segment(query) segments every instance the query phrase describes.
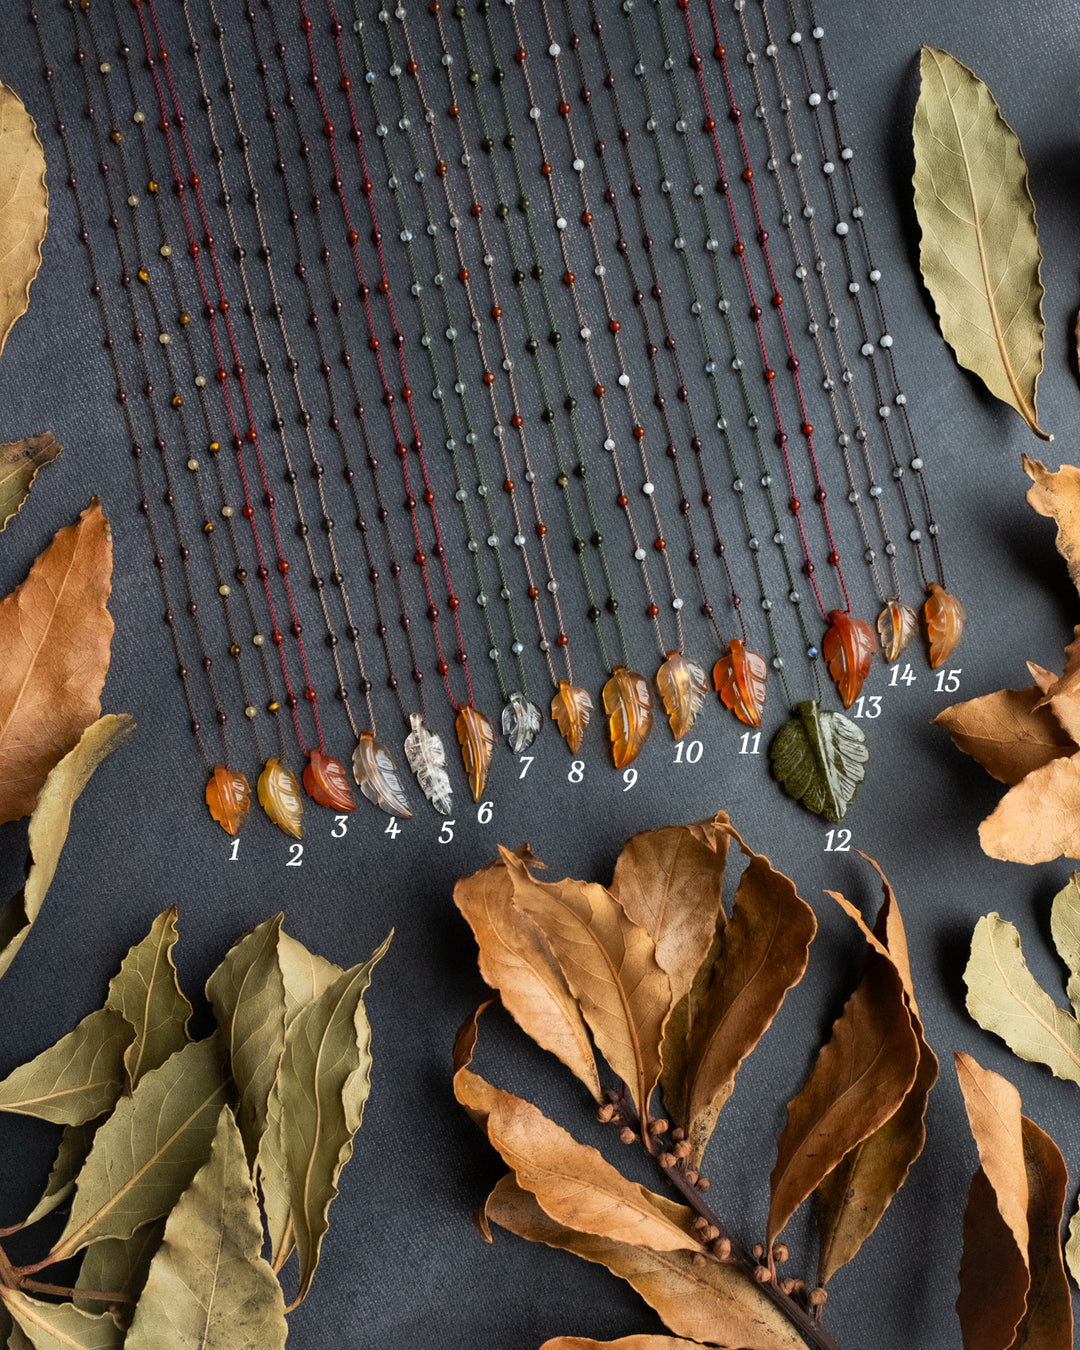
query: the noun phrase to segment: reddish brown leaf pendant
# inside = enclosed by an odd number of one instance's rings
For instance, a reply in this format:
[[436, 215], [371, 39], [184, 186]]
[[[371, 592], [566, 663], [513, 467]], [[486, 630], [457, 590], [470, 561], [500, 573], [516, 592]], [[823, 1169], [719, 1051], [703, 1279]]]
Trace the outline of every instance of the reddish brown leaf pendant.
[[244, 775], [219, 764], [215, 767], [207, 784], [205, 796], [207, 806], [213, 819], [229, 834], [235, 836], [239, 831], [250, 809], [250, 787]]
[[355, 811], [355, 804], [344, 771], [339, 761], [314, 748], [310, 753], [308, 763], [303, 772], [303, 782], [306, 792], [318, 804], [338, 812], [345, 813]]
[[652, 695], [648, 681], [640, 674], [629, 671], [624, 666], [616, 666], [603, 691], [604, 707], [609, 716], [609, 730], [615, 767], [620, 770], [632, 762], [641, 751], [651, 731], [653, 720]]
[[456, 722], [456, 731], [471, 792], [475, 802], [479, 802], [483, 793], [495, 743], [495, 731], [490, 719], [473, 707], [465, 706], [460, 709]]
[[257, 783], [257, 791], [259, 802], [269, 819], [283, 831], [297, 839], [302, 838], [302, 824], [303, 804], [299, 785], [293, 773], [278, 758], [269, 758]]
[[858, 696], [864, 681], [870, 670], [876, 646], [874, 634], [869, 625], [844, 611], [835, 609], [829, 613], [830, 625], [822, 644], [823, 653], [831, 676], [836, 683], [845, 708], [849, 708]]
[[594, 707], [592, 700], [586, 690], [561, 680], [551, 705], [551, 715], [572, 754], [577, 754], [581, 747]]
[[767, 663], [763, 657], [745, 647], [740, 639], [732, 639], [728, 650], [713, 666], [713, 682], [723, 704], [745, 725], [759, 727], [766, 697]]
[[960, 641], [966, 616], [958, 599], [946, 591], [937, 582], [930, 582], [929, 594], [924, 606], [924, 615], [929, 646], [929, 660], [932, 669], [936, 669], [946, 661]]
[[690, 730], [702, 706], [708, 687], [704, 670], [698, 662], [675, 651], [667, 652], [667, 658], [657, 673], [656, 682], [666, 710], [674, 739], [679, 740]]

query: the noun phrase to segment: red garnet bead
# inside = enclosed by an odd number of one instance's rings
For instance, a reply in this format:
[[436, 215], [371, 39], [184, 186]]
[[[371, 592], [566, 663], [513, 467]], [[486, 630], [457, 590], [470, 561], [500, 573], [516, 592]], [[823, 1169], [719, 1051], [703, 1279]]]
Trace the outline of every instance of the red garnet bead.
[[605, 393], [605, 387], [601, 384], [594, 385], [594, 395], [598, 398], [603, 398]]
[[732, 247], [732, 254], [738, 257], [742, 257], [744, 252], [744, 246], [741, 240], [738, 240]]
[[644, 428], [640, 425], [636, 425], [633, 429], [633, 435], [635, 439], [640, 440], [644, 438]]
[[618, 332], [620, 328], [619, 320], [615, 319], [611, 319], [609, 322], [609, 331], [614, 334]]
[[562, 279], [565, 285], [572, 286], [575, 280], [575, 276], [573, 272], [568, 269], [563, 275]]
[[557, 635], [556, 642], [559, 647], [567, 647], [569, 639], [565, 633], [561, 633]]
[[546, 526], [542, 523], [537, 523], [536, 527], [536, 534], [540, 537], [544, 537], [547, 532]]
[[813, 426], [808, 421], [804, 421], [800, 426], [800, 430], [804, 437], [809, 438], [813, 432]]
[[473, 203], [470, 209], [473, 216], [478, 218], [481, 214], [482, 208], [479, 203]]
[[655, 539], [654, 548], [658, 551], [664, 551], [666, 548], [666, 542], [662, 537]]
[[628, 497], [624, 494], [619, 494], [616, 498], [616, 504], [621, 508], [625, 508], [628, 504]]
[[549, 177], [551, 173], [551, 165], [545, 162], [541, 164], [540, 169], [541, 175], [545, 177]]
[[566, 117], [569, 113], [569, 104], [565, 102], [561, 102], [558, 106], [558, 111], [561, 116]]
[[458, 599], [455, 595], [451, 594], [448, 598], [448, 606], [451, 612], [456, 612], [460, 603]]
[[483, 377], [483, 382], [487, 385], [491, 386], [494, 382], [494, 377], [493, 373], [489, 371], [485, 371]]
[[767, 382], [772, 382], [775, 378], [775, 371], [771, 368], [766, 368], [764, 372], [764, 377]]
[[591, 226], [592, 220], [592, 214], [588, 211], [582, 212], [581, 220], [582, 224], [586, 226], [586, 227]]
[[782, 294], [775, 291], [771, 298], [771, 303], [774, 308], [778, 309], [782, 308], [783, 300]]
[[500, 306], [495, 305], [490, 310], [492, 320], [498, 321], [501, 319], [502, 313]]
[[514, 490], [515, 484], [511, 479], [507, 478], [503, 484], [503, 488], [508, 494]]
[[646, 614], [651, 618], [655, 618], [658, 614], [658, 608], [655, 604], [651, 604], [647, 607]]
[[448, 672], [448, 666], [445, 660], [440, 660], [437, 665], [437, 670], [440, 675], [445, 677]]
[[538, 596], [539, 592], [537, 586], [530, 586], [527, 593], [529, 598], [535, 600]]
[[520, 429], [523, 421], [522, 417], [518, 414], [514, 414], [511, 418], [511, 426], [515, 429]]

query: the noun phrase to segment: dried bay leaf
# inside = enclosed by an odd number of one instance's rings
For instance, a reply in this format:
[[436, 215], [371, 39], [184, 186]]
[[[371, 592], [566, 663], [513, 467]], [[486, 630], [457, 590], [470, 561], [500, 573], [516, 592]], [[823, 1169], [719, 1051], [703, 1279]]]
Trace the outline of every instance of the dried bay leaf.
[[1051, 908], [1051, 933], [1057, 951], [1069, 970], [1067, 993], [1075, 1013], [1080, 1017], [1080, 873], [1073, 872], [1066, 885], [1054, 898]]
[[97, 1122], [88, 1122], [75, 1126], [65, 1126], [53, 1165], [44, 1192], [33, 1209], [23, 1222], [23, 1227], [28, 1226], [51, 1212], [73, 1192], [76, 1179], [84, 1164], [92, 1143]]
[[960, 1293], [956, 1303], [964, 1350], [1011, 1350], [1018, 1324], [1023, 1317], [1030, 1278], [1024, 1253], [1017, 1248], [1015, 1238], [1000, 1215], [993, 1188], [981, 1166], [972, 1177], [963, 1223], [963, 1252], [959, 1273]]
[[126, 1086], [124, 1055], [134, 1039], [134, 1029], [118, 1012], [105, 1008], [92, 1013], [53, 1046], [13, 1071], [0, 1084], [0, 1110], [35, 1117], [58, 1124], [80, 1125], [109, 1111]]
[[[100, 715], [100, 693], [108, 666], [113, 623], [105, 605], [111, 589], [112, 547], [110, 528], [95, 497], [74, 526], [63, 527], [33, 564], [24, 582], [0, 602], [0, 717], [0, 824], [31, 813], [50, 770], [76, 745], [84, 729]], [[3, 144], [3, 95], [8, 92], [0, 87], [0, 156]], [[0, 158], [0, 183], [4, 166]]]
[[122, 1098], [108, 1119], [98, 1128], [87, 1162], [79, 1177], [69, 1219], [51, 1254], [51, 1259], [64, 1260], [92, 1242], [105, 1237], [128, 1237], [144, 1224], [169, 1213], [189, 1181], [207, 1157], [220, 1110], [229, 1093], [222, 1071], [218, 1036], [185, 1045], [160, 1066], [144, 1075], [130, 1098]]
[[3, 532], [9, 522], [20, 510], [30, 491], [38, 472], [57, 457], [63, 448], [48, 431], [25, 439], [10, 443], [0, 443], [0, 532]]
[[1030, 772], [1058, 758], [1076, 753], [1078, 746], [1063, 728], [1051, 709], [1043, 704], [1043, 691], [1037, 686], [1022, 690], [1005, 689], [952, 705], [932, 719], [932, 724], [944, 728], [958, 749], [974, 758], [992, 777], [1010, 786], [1017, 784]]
[[1071, 1295], [1065, 1270], [1060, 1235], [1068, 1182], [1064, 1160], [1055, 1142], [1030, 1119], [1022, 1116], [1023, 1161], [1028, 1183], [1028, 1211], [1030, 1284], [1027, 1293], [1025, 1314], [1018, 1327], [1013, 1345], [1018, 1350], [1073, 1350], [1073, 1323]]
[[547, 942], [537, 925], [513, 904], [513, 881], [504, 862], [500, 861], [456, 883], [453, 900], [471, 928], [479, 949], [478, 965], [485, 982], [498, 991], [508, 1012], [535, 1042], [561, 1060], [599, 1101], [600, 1087], [588, 1032], [580, 1009]]
[[38, 915], [55, 874], [67, 835], [73, 806], [95, 770], [106, 756], [125, 742], [135, 727], [134, 719], [127, 715], [108, 714], [86, 729], [75, 747], [51, 769], [41, 790], [30, 821], [28, 834], [29, 854], [28, 873], [22, 890], [0, 909], [0, 977], [5, 973], [25, 940]]
[[277, 949], [285, 995], [286, 1025], [290, 1024], [300, 1011], [329, 988], [344, 972], [343, 968], [314, 953], [279, 927]]
[[15, 92], [6, 85], [0, 84], [0, 239], [3, 243], [0, 259], [0, 352], [13, 325], [27, 308], [30, 287], [40, 267], [42, 244], [47, 230], [48, 192], [45, 181], [45, 159], [34, 121]]
[[701, 1343], [678, 1338], [674, 1338], [662, 1335], [642, 1334], [624, 1337], [614, 1341], [598, 1341], [592, 1338], [571, 1336], [556, 1337], [545, 1342], [540, 1350], [695, 1350]]
[[228, 1106], [221, 1110], [209, 1157], [178, 1201], [166, 1223], [163, 1241], [153, 1260], [126, 1339], [127, 1350], [278, 1350], [286, 1344], [287, 1330], [282, 1289], [271, 1268], [261, 1255], [263, 1234], [241, 1135]]
[[[710, 1260], [698, 1267], [689, 1251], [656, 1251], [574, 1231], [549, 1217], [531, 1196], [508, 1175], [499, 1182], [486, 1202], [486, 1215], [496, 1223], [523, 1238], [574, 1253], [585, 1260], [601, 1265], [630, 1284], [675, 1334], [698, 1341], [753, 1350], [806, 1350], [802, 1338], [745, 1274], [733, 1266]], [[673, 1212], [682, 1208], [664, 1200]]]
[[1026, 1263], [1029, 1233], [1027, 1220], [1028, 1192], [1026, 1173], [1022, 1165], [1023, 1151], [1020, 1096], [1014, 1086], [1001, 1076], [983, 1068], [969, 1055], [963, 1052], [954, 1052], [955, 1066], [972, 1134], [978, 1150], [981, 1167], [995, 1195], [998, 1209]]
[[124, 1330], [108, 1312], [94, 1315], [84, 1312], [71, 1303], [45, 1303], [20, 1291], [3, 1288], [0, 1294], [18, 1329], [24, 1334], [33, 1350], [119, 1350], [124, 1342]]
[[499, 848], [513, 881], [513, 903], [536, 923], [546, 937], [604, 1059], [629, 1088], [640, 1116], [647, 1117], [649, 1099], [660, 1075], [663, 1028], [672, 1003], [670, 978], [658, 963], [653, 938], [633, 922], [614, 896], [602, 886], [568, 879], [554, 884], [537, 881], [519, 857]]
[[1074, 1282], [1080, 1285], [1080, 1204], [1070, 1220], [1065, 1252], [1066, 1261]]
[[131, 1322], [135, 1304], [145, 1284], [151, 1262], [161, 1242], [166, 1222], [161, 1219], [144, 1225], [127, 1238], [107, 1238], [94, 1242], [85, 1250], [75, 1288], [75, 1304], [86, 1311], [97, 1313], [102, 1310], [102, 1300], [89, 1295], [103, 1293], [124, 1293], [132, 1302], [116, 1304], [112, 1311], [125, 1326]]
[[1057, 758], [1031, 772], [1008, 792], [995, 809], [979, 826], [979, 837], [982, 849], [990, 857], [1029, 865], [1053, 860], [1058, 857], [1080, 858], [1080, 760], [1079, 756]]
[[915, 207], [921, 229], [920, 272], [934, 301], [944, 335], [962, 365], [979, 376], [993, 394], [1015, 408], [1039, 438], [1050, 439], [1037, 422], [1036, 390], [1043, 363], [1044, 325], [1042, 314], [1041, 254], [1024, 158], [1019, 142], [987, 86], [949, 53], [923, 46], [921, 54], [921, 86], [913, 126], [915, 149]]
[[1016, 927], [994, 912], [979, 919], [973, 935], [970, 957], [964, 975], [968, 992], [966, 1004], [969, 1013], [984, 1029], [1001, 1037], [1015, 1054], [1024, 1059], [1045, 1064], [1055, 1076], [1080, 1082], [1080, 1024], [1071, 1014], [1057, 1006], [1028, 970]]
[[130, 1088], [134, 1090], [145, 1073], [158, 1067], [191, 1040], [186, 1029], [193, 1008], [179, 988], [172, 952], [177, 940], [176, 909], [174, 905], [157, 917], [145, 939], [131, 948], [110, 984], [106, 1006], [122, 1014], [135, 1029], [135, 1038], [125, 1056]]
[[1056, 473], [1048, 470], [1044, 464], [1024, 454], [1022, 458], [1023, 468], [1033, 484], [1026, 494], [1027, 503], [1039, 514], [1055, 521], [1057, 527], [1056, 546], [1059, 553], [1066, 561], [1070, 577], [1080, 591], [1080, 469], [1064, 463]]

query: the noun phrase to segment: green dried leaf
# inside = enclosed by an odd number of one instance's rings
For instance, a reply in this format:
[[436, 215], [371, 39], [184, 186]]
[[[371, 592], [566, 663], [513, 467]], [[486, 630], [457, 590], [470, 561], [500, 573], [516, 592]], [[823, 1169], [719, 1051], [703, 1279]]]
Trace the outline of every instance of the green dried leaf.
[[1053, 899], [1051, 911], [1051, 933], [1058, 952], [1070, 971], [1066, 992], [1076, 1014], [1080, 1018], [1080, 873], [1072, 873], [1068, 883]]
[[323, 993], [344, 973], [343, 968], [310, 951], [300, 942], [279, 930], [278, 957], [285, 989], [286, 1009], [286, 1024], [290, 1023], [300, 1011]]
[[130, 1087], [134, 1090], [145, 1073], [160, 1066], [175, 1052], [189, 1042], [187, 1024], [193, 1008], [180, 990], [171, 951], [177, 940], [176, 910], [174, 906], [158, 916], [146, 938], [130, 949], [117, 974], [110, 982], [107, 1006], [120, 1012], [135, 1027], [136, 1036], [125, 1057]]
[[166, 1224], [164, 1240], [153, 1261], [125, 1343], [126, 1350], [278, 1350], [285, 1345], [287, 1333], [283, 1294], [270, 1266], [261, 1255], [263, 1235], [243, 1141], [231, 1110], [226, 1107], [220, 1113], [211, 1153], [177, 1203]]
[[111, 1109], [124, 1087], [124, 1055], [133, 1038], [133, 1027], [118, 1013], [106, 1008], [90, 1014], [75, 1029], [46, 1051], [16, 1069], [0, 1083], [0, 1110], [32, 1116], [59, 1124], [78, 1125], [102, 1115]]
[[1066, 1011], [1058, 1007], [1029, 972], [1022, 953], [1020, 937], [1015, 927], [995, 912], [978, 920], [973, 936], [970, 958], [964, 976], [968, 991], [966, 1008], [979, 1025], [1002, 1038], [1013, 1052], [1023, 1059], [1045, 1064], [1058, 1077], [1080, 1083], [1080, 1023]]
[[22, 507], [39, 470], [57, 457], [62, 448], [49, 431], [20, 441], [0, 444], [0, 534]]
[[268, 1099], [277, 1077], [284, 1048], [286, 1018], [285, 987], [279, 957], [281, 914], [267, 920], [236, 944], [207, 982], [206, 993], [212, 1005], [228, 1054], [233, 1078], [240, 1093], [239, 1124], [250, 1165], [254, 1165], [267, 1121]]
[[29, 851], [28, 874], [22, 890], [0, 909], [0, 978], [5, 973], [24, 941], [40, 910], [56, 870], [69, 827], [72, 807], [101, 761], [128, 738], [136, 724], [128, 714], [104, 716], [85, 730], [78, 743], [50, 772], [41, 790], [29, 823]]
[[359, 1127], [370, 1084], [370, 1032], [362, 1002], [373, 968], [388, 948], [392, 932], [366, 962], [343, 973], [295, 1016], [288, 1027], [278, 1081], [269, 1103], [269, 1122], [260, 1153], [260, 1174], [275, 1270], [280, 1270], [295, 1245], [301, 1266], [297, 1304], [306, 1296], [317, 1266], [322, 1238], [327, 1230], [329, 1205], [337, 1193], [337, 1177], [352, 1153], [352, 1136]]
[[215, 1035], [205, 1040], [191, 1043], [145, 1075], [131, 1097], [121, 1099], [111, 1116], [99, 1127], [86, 1165], [78, 1179], [76, 1194], [66, 1227], [50, 1255], [52, 1260], [62, 1260], [103, 1237], [128, 1237], [141, 1226], [170, 1212], [186, 1185], [207, 1157], [220, 1110], [229, 1095], [221, 1068], [219, 1038]]
[[65, 1126], [45, 1191], [37, 1204], [23, 1222], [23, 1227], [28, 1226], [51, 1212], [73, 1192], [76, 1179], [89, 1153], [97, 1126], [97, 1122], [88, 1122], [81, 1125]]
[[835, 824], [842, 820], [864, 777], [868, 753], [863, 732], [841, 713], [823, 709], [814, 701], [804, 701], [795, 705], [793, 718], [782, 725], [772, 742], [769, 752], [772, 771], [785, 791], [812, 812]]
[[921, 54], [921, 88], [913, 125], [915, 152], [915, 206], [921, 230], [920, 270], [937, 308], [943, 334], [961, 365], [978, 375], [994, 395], [1013, 406], [1039, 438], [1052, 439], [1037, 423], [1036, 390], [1043, 363], [1044, 331], [1040, 269], [1042, 259], [1022, 148], [987, 86], [949, 53], [923, 46]]
[[120, 1350], [124, 1339], [124, 1331], [108, 1312], [95, 1316], [83, 1312], [71, 1303], [51, 1304], [33, 1298], [23, 1292], [4, 1288], [2, 1296], [17, 1327], [26, 1337], [33, 1350]]
[[97, 1313], [102, 1310], [102, 1300], [88, 1297], [89, 1292], [125, 1293], [132, 1302], [116, 1304], [112, 1311], [125, 1326], [129, 1324], [134, 1312], [134, 1301], [138, 1299], [145, 1284], [151, 1261], [161, 1242], [165, 1226], [164, 1219], [143, 1226], [128, 1238], [106, 1238], [93, 1243], [86, 1249], [75, 1288], [75, 1304], [86, 1311]]

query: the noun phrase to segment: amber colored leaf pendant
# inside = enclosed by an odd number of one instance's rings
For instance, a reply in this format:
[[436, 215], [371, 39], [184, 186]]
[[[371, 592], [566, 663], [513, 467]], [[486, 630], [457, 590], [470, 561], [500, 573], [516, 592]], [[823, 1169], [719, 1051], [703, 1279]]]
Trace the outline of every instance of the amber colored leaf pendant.
[[236, 836], [247, 817], [250, 807], [250, 787], [244, 775], [225, 766], [218, 765], [213, 770], [206, 787], [205, 797], [207, 806], [213, 819], [230, 835]]
[[648, 681], [640, 674], [629, 671], [624, 666], [616, 666], [603, 690], [603, 703], [609, 718], [609, 727], [614, 765], [618, 769], [622, 769], [633, 761], [641, 751], [652, 729], [653, 718], [652, 695]]
[[929, 648], [929, 660], [932, 669], [936, 669], [946, 661], [960, 641], [966, 616], [958, 599], [946, 591], [937, 582], [929, 582], [929, 594], [923, 609]]
[[878, 617], [877, 626], [882, 651], [888, 664], [894, 662], [904, 650], [911, 638], [918, 631], [918, 619], [913, 609], [898, 599], [890, 599]]
[[558, 690], [551, 703], [551, 715], [572, 754], [577, 754], [581, 747], [594, 707], [591, 697], [585, 689], [575, 686], [564, 680], [560, 680]]
[[759, 727], [766, 697], [767, 663], [761, 655], [746, 648], [740, 639], [732, 639], [728, 650], [715, 664], [712, 671], [714, 685], [722, 703], [745, 725]]
[[844, 707], [849, 708], [858, 696], [864, 681], [870, 670], [876, 646], [874, 635], [868, 624], [844, 611], [835, 609], [829, 613], [830, 625], [823, 640], [822, 649], [831, 676], [837, 685]]
[[314, 748], [309, 755], [309, 761], [303, 772], [303, 782], [306, 792], [318, 804], [338, 812], [345, 813], [354, 811], [356, 807], [342, 766], [338, 761]]
[[679, 740], [691, 729], [703, 704], [708, 688], [707, 678], [701, 665], [691, 658], [687, 658], [677, 651], [667, 652], [667, 659], [658, 670], [656, 678], [657, 687], [665, 706], [674, 739]]
[[275, 757], [267, 760], [257, 784], [258, 799], [265, 813], [273, 823], [286, 833], [297, 839], [302, 838], [302, 825], [303, 803], [299, 784], [293, 772]]
[[364, 796], [385, 812], [400, 818], [412, 818], [412, 813], [397, 769], [389, 752], [383, 744], [375, 740], [373, 733], [369, 731], [362, 731], [352, 759], [353, 775]]
[[483, 793], [495, 743], [495, 731], [490, 719], [473, 707], [465, 706], [460, 709], [456, 722], [456, 731], [473, 800], [479, 802]]

